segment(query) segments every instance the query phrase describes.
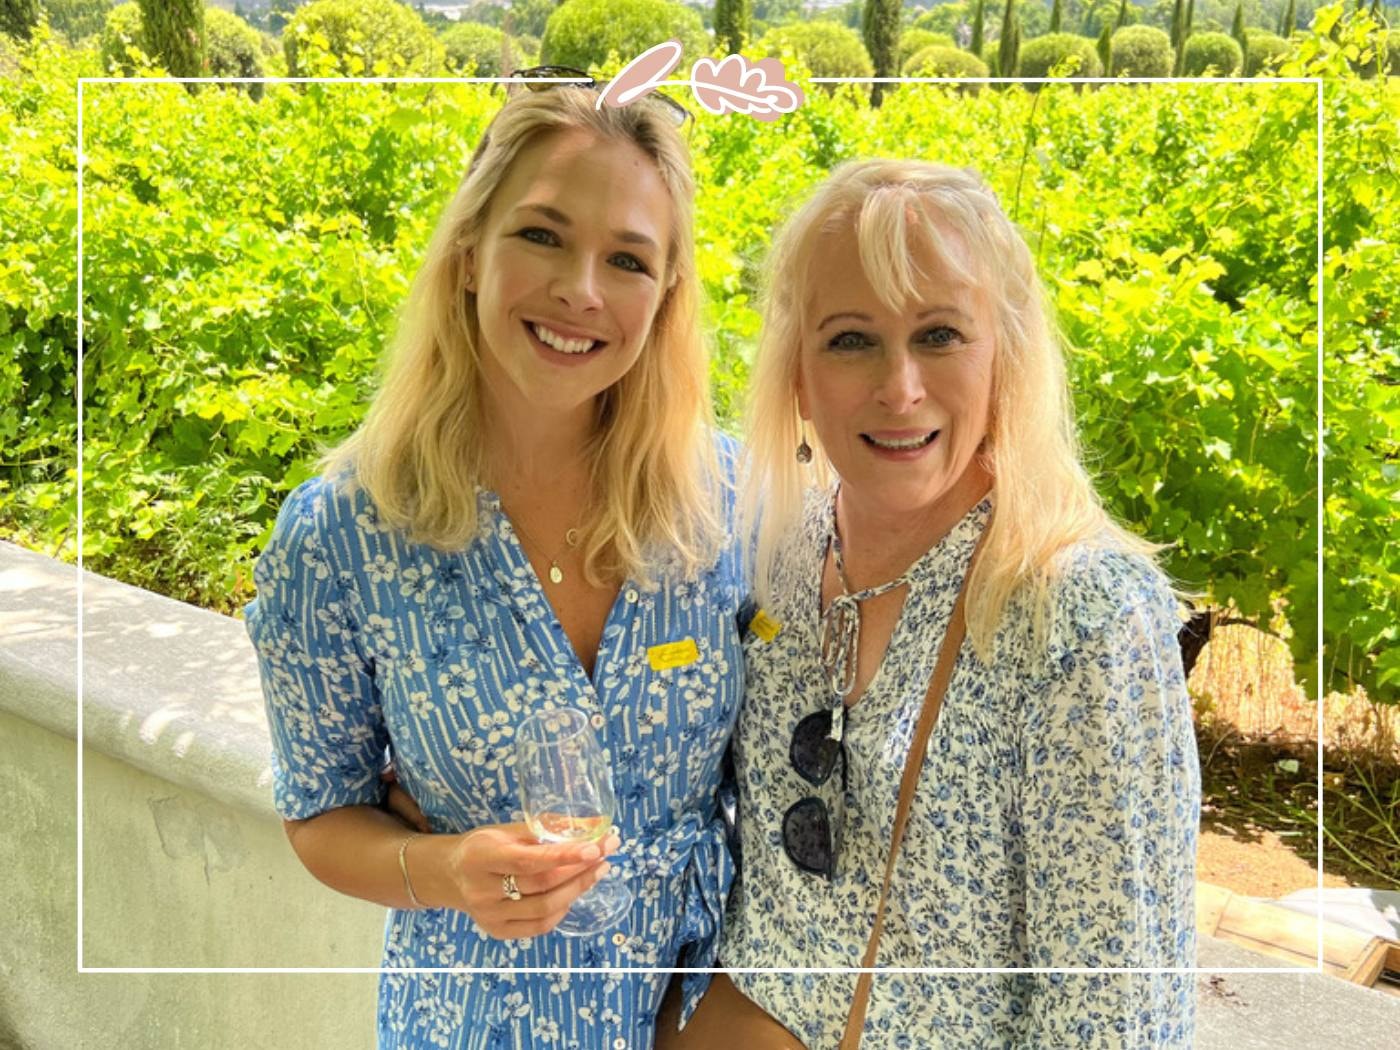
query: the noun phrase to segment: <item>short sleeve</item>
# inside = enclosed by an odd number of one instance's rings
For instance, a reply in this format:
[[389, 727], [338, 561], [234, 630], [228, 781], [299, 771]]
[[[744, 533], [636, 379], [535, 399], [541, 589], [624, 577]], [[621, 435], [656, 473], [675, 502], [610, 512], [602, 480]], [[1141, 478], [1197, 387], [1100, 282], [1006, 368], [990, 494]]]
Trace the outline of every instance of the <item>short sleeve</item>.
[[362, 641], [363, 610], [354, 573], [341, 568], [354, 548], [353, 519], [329, 484], [317, 478], [296, 489], [285, 501], [268, 544], [255, 565], [256, 598], [245, 609], [247, 629], [257, 654], [271, 739], [275, 808], [286, 819], [305, 819], [340, 806], [380, 803], [384, 794], [378, 776], [388, 739], [375, 686], [372, 660], [366, 658]]
[[[1024, 773], [1020, 818], [1024, 827], [1027, 961], [1033, 967], [1173, 968], [1194, 966], [1194, 877], [1200, 782], [1190, 705], [1175, 637], [1174, 599], [1156, 570], [1139, 568], [1099, 574], [1093, 630], [1058, 655], [1059, 674], [1044, 682], [1041, 696], [1028, 698], [1021, 750]], [[1045, 1045], [1106, 1047], [1189, 1046], [1194, 1017], [1191, 975], [1160, 974], [1034, 975], [1030, 1029]]]

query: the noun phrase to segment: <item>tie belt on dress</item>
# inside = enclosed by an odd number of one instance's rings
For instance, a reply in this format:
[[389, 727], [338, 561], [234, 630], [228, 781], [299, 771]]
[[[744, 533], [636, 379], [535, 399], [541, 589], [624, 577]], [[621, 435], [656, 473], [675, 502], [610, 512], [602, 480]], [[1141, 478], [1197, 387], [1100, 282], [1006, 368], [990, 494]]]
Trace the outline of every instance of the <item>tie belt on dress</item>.
[[675, 950], [690, 944], [692, 950], [684, 965], [703, 967], [712, 966], [717, 955], [723, 920], [725, 901], [735, 876], [735, 867], [727, 845], [725, 824], [718, 815], [707, 819], [697, 811], [687, 811], [680, 821], [652, 837], [629, 839], [613, 862], [624, 877], [639, 874], [666, 876], [684, 871], [682, 915], [673, 944]]

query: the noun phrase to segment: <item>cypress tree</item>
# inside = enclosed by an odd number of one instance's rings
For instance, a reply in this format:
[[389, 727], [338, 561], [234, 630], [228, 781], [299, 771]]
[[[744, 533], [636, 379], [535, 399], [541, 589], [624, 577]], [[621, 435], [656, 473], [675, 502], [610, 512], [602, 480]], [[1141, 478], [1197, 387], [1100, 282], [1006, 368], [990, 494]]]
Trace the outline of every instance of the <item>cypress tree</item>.
[[1173, 76], [1179, 77], [1184, 75], [1184, 66], [1185, 50], [1192, 33], [1192, 24], [1194, 12], [1194, 0], [1186, 0], [1179, 33]]
[[[204, 0], [138, 0], [142, 16], [143, 33], [149, 54], [156, 58], [173, 77], [196, 77], [202, 75], [205, 49]], [[192, 89], [197, 85], [186, 85]]]
[[1246, 70], [1249, 68], [1248, 61], [1248, 42], [1245, 30], [1242, 0], [1239, 0], [1236, 7], [1230, 35], [1238, 42], [1241, 48], [1244, 63], [1242, 68]]
[[[902, 0], [865, 0], [862, 16], [862, 35], [866, 49], [870, 56], [876, 77], [893, 77], [899, 74], [897, 64]], [[877, 83], [872, 85], [871, 100], [873, 106], [879, 107], [888, 85]]]
[[38, 24], [38, 0], [0, 0], [0, 31], [21, 40], [27, 40], [31, 37], [33, 28]]
[[1111, 50], [1111, 37], [1113, 30], [1112, 24], [1106, 20], [1103, 25], [1102, 29], [1096, 44], [1096, 48], [1106, 75], [1114, 75], [1110, 68]]
[[1295, 0], [1289, 0], [1284, 13], [1282, 26], [1280, 35], [1286, 40], [1290, 37], [1296, 27], [1296, 15]]
[[971, 40], [969, 46], [969, 51], [980, 59], [984, 43], [984, 33], [983, 26], [985, 18], [985, 0], [977, 0], [974, 12]]
[[999, 76], [1014, 77], [1019, 49], [1017, 26], [1016, 0], [1007, 0], [1002, 21], [998, 53]]
[[751, 0], [716, 0], [714, 10], [715, 41], [721, 44], [726, 54], [738, 54], [746, 42], [751, 28]]
[[1048, 33], [1057, 33], [1061, 31], [1062, 14], [1063, 0], [1054, 0], [1050, 19]]
[[1170, 27], [1170, 39], [1173, 48], [1179, 50], [1181, 43], [1181, 34], [1184, 17], [1184, 0], [1174, 0], [1174, 4]]
[[1115, 28], [1121, 28], [1128, 24], [1128, 15], [1129, 9], [1128, 0], [1121, 0], [1120, 7]]

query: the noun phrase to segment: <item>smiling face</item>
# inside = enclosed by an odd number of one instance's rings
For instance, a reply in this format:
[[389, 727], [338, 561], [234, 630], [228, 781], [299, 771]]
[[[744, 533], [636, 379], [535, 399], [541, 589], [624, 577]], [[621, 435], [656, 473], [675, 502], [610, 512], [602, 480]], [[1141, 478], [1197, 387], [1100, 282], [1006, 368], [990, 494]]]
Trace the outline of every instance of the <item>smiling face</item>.
[[[910, 257], [924, 276], [916, 299], [895, 310], [882, 301], [862, 268], [855, 230], [849, 227], [820, 235], [811, 254], [816, 261], [809, 282], [798, 367], [798, 399], [801, 416], [810, 422], [842, 483], [843, 498], [883, 515], [929, 512], [944, 505], [958, 517], [979, 500], [992, 481], [976, 454], [989, 430], [996, 320], [986, 295], [956, 278], [925, 243], [912, 250]], [[939, 231], [941, 244], [956, 246], [950, 234]]]
[[476, 297], [482, 369], [489, 409], [525, 423], [589, 410], [595, 398], [632, 368], [647, 342], [653, 320], [667, 287], [672, 207], [669, 194], [653, 161], [632, 143], [603, 139], [588, 131], [570, 130], [546, 134], [521, 150], [494, 196], [482, 230], [469, 256], [468, 271]]

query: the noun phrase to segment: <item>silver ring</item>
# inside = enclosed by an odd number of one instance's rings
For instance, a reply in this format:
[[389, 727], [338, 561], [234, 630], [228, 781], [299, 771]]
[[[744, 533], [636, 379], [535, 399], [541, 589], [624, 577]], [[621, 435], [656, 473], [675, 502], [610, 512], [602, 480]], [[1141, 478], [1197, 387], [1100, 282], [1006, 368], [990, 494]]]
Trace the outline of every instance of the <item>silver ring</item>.
[[502, 876], [502, 889], [504, 897], [512, 901], [518, 901], [522, 899], [522, 894], [517, 884], [515, 875], [511, 874], [506, 874]]

